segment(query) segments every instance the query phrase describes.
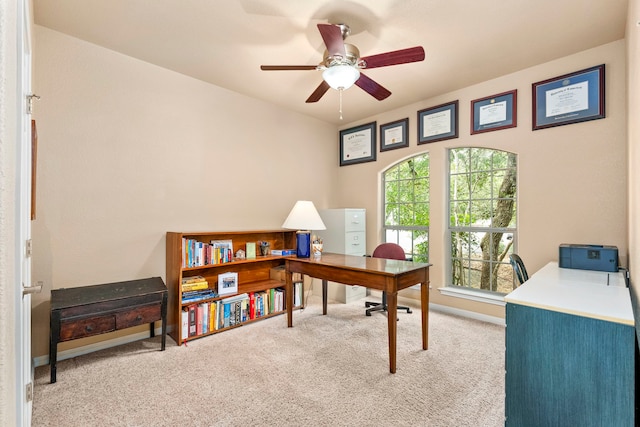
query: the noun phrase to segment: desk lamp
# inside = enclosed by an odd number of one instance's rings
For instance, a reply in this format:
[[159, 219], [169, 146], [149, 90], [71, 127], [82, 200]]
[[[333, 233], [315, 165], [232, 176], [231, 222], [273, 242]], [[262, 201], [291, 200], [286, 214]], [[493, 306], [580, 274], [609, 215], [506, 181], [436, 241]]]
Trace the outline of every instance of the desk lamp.
[[282, 227], [287, 229], [298, 230], [296, 234], [296, 245], [297, 243], [296, 253], [298, 258], [310, 258], [310, 243], [311, 230], [325, 230], [326, 228], [312, 201], [297, 201], [293, 208], [284, 222]]

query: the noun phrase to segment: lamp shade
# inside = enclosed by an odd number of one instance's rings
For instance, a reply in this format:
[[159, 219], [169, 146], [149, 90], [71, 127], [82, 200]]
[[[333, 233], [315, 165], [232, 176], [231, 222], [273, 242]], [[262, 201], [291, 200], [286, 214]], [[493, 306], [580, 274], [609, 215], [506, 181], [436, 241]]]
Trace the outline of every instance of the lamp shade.
[[345, 90], [351, 87], [360, 77], [360, 73], [358, 69], [350, 65], [335, 65], [324, 70], [322, 76], [326, 83], [332, 88], [337, 90], [341, 89]]
[[283, 228], [297, 230], [325, 230], [326, 226], [323, 222], [312, 201], [297, 201], [293, 208], [284, 222], [282, 226]]

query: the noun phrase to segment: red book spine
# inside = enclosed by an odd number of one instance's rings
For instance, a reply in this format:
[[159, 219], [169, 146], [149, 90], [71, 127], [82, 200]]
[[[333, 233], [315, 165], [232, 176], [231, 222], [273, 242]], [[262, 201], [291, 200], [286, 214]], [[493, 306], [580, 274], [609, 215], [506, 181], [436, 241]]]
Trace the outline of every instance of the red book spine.
[[255, 317], [255, 295], [252, 291], [249, 295], [249, 317], [250, 319], [254, 319]]

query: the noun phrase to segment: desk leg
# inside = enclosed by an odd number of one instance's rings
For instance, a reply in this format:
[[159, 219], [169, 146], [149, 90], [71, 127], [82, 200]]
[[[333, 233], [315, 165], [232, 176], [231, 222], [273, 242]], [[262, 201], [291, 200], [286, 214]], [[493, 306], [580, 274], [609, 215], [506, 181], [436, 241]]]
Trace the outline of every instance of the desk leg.
[[323, 315], [327, 315], [327, 310], [328, 284], [327, 280], [322, 279], [322, 290], [323, 310]]
[[421, 285], [421, 299], [422, 333], [422, 345], [424, 350], [428, 350], [428, 330], [429, 298], [429, 283], [424, 283], [424, 281]]
[[50, 372], [50, 380], [51, 384], [56, 382], [57, 365], [57, 345], [59, 340], [60, 334], [60, 315], [59, 311], [52, 311], [50, 315], [50, 348], [49, 352]]
[[388, 324], [389, 346], [390, 373], [396, 373], [396, 352], [397, 330], [397, 293], [386, 292], [387, 300], [387, 312]]
[[161, 308], [162, 330], [161, 347], [161, 351], [164, 351], [166, 346], [166, 339], [167, 321], [168, 299], [168, 292], [164, 292], [163, 296]]

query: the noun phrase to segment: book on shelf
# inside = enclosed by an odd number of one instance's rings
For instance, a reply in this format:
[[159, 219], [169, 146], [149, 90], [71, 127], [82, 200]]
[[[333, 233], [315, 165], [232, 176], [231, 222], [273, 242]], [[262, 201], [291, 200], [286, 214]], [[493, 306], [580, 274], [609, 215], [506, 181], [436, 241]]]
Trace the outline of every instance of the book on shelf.
[[192, 291], [203, 290], [208, 289], [208, 285], [209, 286], [207, 281], [203, 282], [187, 284], [185, 284], [181, 285], [182, 293]]
[[216, 314], [216, 306], [217, 306], [216, 302], [211, 302], [209, 305], [209, 331], [214, 331], [217, 329]]
[[203, 313], [202, 326], [202, 333], [204, 334], [209, 332], [209, 303], [205, 302], [201, 304]]
[[189, 332], [188, 336], [191, 337], [196, 336], [197, 321], [196, 306], [191, 304], [188, 308], [188, 316], [189, 328]]
[[197, 275], [196, 276], [184, 277], [181, 280], [181, 284], [184, 285], [195, 284], [208, 281], [203, 276]]
[[246, 255], [245, 255], [247, 259], [255, 259], [256, 257], [256, 242], [246, 242]]
[[249, 302], [248, 315], [251, 320], [255, 318], [255, 294], [256, 293], [253, 292], [249, 293]]
[[235, 314], [234, 319], [234, 325], [243, 323], [242, 322], [242, 301], [236, 301], [234, 304], [235, 308], [234, 313]]
[[284, 300], [285, 290], [282, 288], [276, 288], [275, 291], [274, 298], [275, 296], [274, 307], [274, 311], [279, 312], [284, 310]]
[[287, 256], [296, 254], [296, 249], [275, 249], [271, 250], [271, 255]]
[[183, 309], [181, 313], [181, 336], [183, 340], [187, 338], [189, 335], [189, 313], [188, 309]]
[[230, 326], [230, 322], [231, 310], [230, 303], [223, 303], [223, 308], [222, 306], [223, 312], [223, 319], [222, 324], [225, 328]]
[[196, 314], [196, 336], [198, 335], [202, 335], [203, 331], [202, 329], [203, 325], [203, 309], [201, 305], [197, 305], [195, 306]]
[[224, 323], [224, 313], [223, 306], [221, 302], [221, 300], [217, 300], [216, 303], [216, 311], [217, 315], [216, 317], [217, 325], [216, 329], [222, 329], [224, 326], [223, 321]]

